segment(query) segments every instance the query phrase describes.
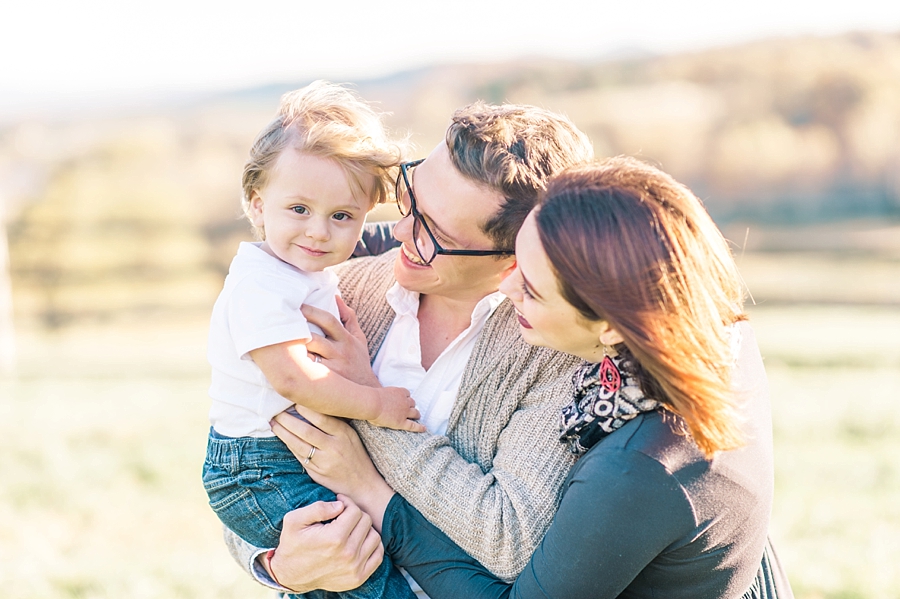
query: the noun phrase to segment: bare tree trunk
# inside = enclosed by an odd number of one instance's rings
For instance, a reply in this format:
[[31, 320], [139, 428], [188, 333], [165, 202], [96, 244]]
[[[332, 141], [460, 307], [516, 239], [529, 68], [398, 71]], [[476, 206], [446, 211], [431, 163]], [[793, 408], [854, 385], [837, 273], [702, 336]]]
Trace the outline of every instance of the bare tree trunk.
[[7, 236], [6, 235], [6, 225], [5, 202], [0, 196], [0, 374], [10, 374], [14, 371], [16, 363], [16, 351], [13, 318], [12, 291], [11, 286], [10, 267]]

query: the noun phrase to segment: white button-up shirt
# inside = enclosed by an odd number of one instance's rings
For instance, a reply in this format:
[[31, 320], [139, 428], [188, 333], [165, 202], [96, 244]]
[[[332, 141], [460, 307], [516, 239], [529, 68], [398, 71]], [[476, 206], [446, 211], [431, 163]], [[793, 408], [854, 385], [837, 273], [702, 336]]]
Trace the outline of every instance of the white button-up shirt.
[[500, 292], [491, 293], [478, 302], [472, 313], [469, 327], [451, 342], [427, 371], [423, 368], [418, 316], [419, 294], [410, 291], [395, 283], [386, 294], [386, 300], [395, 313], [395, 317], [374, 360], [373, 369], [382, 385], [408, 388], [422, 416], [421, 421], [431, 433], [442, 435], [446, 434], [450, 414], [456, 398], [466, 364], [474, 348], [477, 338], [489, 317], [505, 298]]
[[[382, 385], [408, 388], [422, 416], [421, 421], [431, 433], [442, 435], [446, 434], [449, 419], [461, 382], [465, 367], [474, 348], [475, 343], [487, 320], [505, 297], [499, 292], [491, 293], [478, 302], [472, 313], [469, 327], [450, 343], [427, 371], [423, 368], [418, 315], [419, 295], [395, 283], [386, 294], [386, 300], [395, 313], [395, 317], [373, 362], [373, 369]], [[411, 588], [420, 599], [428, 599], [427, 595], [405, 570], [401, 569]]]

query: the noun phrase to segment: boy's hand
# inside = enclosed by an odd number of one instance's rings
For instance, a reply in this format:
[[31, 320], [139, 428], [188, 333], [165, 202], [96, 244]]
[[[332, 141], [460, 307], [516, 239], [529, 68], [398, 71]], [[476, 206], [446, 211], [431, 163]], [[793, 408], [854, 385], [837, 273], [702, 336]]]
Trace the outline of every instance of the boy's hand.
[[382, 427], [415, 432], [426, 432], [425, 426], [416, 421], [421, 415], [407, 389], [395, 387], [378, 388], [378, 396], [381, 402], [381, 409], [378, 418], [369, 421], [374, 425]]

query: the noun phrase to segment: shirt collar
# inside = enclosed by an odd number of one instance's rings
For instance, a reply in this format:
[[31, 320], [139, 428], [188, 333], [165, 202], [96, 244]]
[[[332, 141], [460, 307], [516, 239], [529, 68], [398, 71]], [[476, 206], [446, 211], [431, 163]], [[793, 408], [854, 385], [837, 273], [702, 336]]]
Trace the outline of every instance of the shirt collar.
[[308, 280], [313, 281], [321, 286], [330, 285], [337, 285], [339, 278], [329, 267], [321, 271], [306, 271], [295, 267], [273, 256], [261, 249], [262, 242], [241, 242], [237, 253], [247, 261], [242, 264], [244, 270], [251, 271], [262, 266], [273, 267], [281, 271], [285, 270], [300, 274]]
[[[386, 301], [398, 316], [410, 316], [417, 318], [419, 303], [419, 293], [413, 292], [401, 286], [396, 281], [386, 293]], [[499, 290], [485, 296], [476, 304], [471, 317], [471, 323], [474, 324], [479, 321], [484, 322], [506, 298]]]

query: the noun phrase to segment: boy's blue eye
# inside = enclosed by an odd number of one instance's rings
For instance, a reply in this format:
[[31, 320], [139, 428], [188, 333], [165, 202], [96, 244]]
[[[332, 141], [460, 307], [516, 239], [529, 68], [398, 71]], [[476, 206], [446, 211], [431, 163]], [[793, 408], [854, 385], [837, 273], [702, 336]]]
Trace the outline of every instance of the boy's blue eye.
[[348, 220], [348, 219], [352, 218], [350, 214], [344, 213], [337, 213], [333, 215], [333, 219], [340, 221]]
[[304, 206], [294, 206], [290, 208], [296, 213], [299, 214], [306, 214], [308, 213], [308, 209]]

